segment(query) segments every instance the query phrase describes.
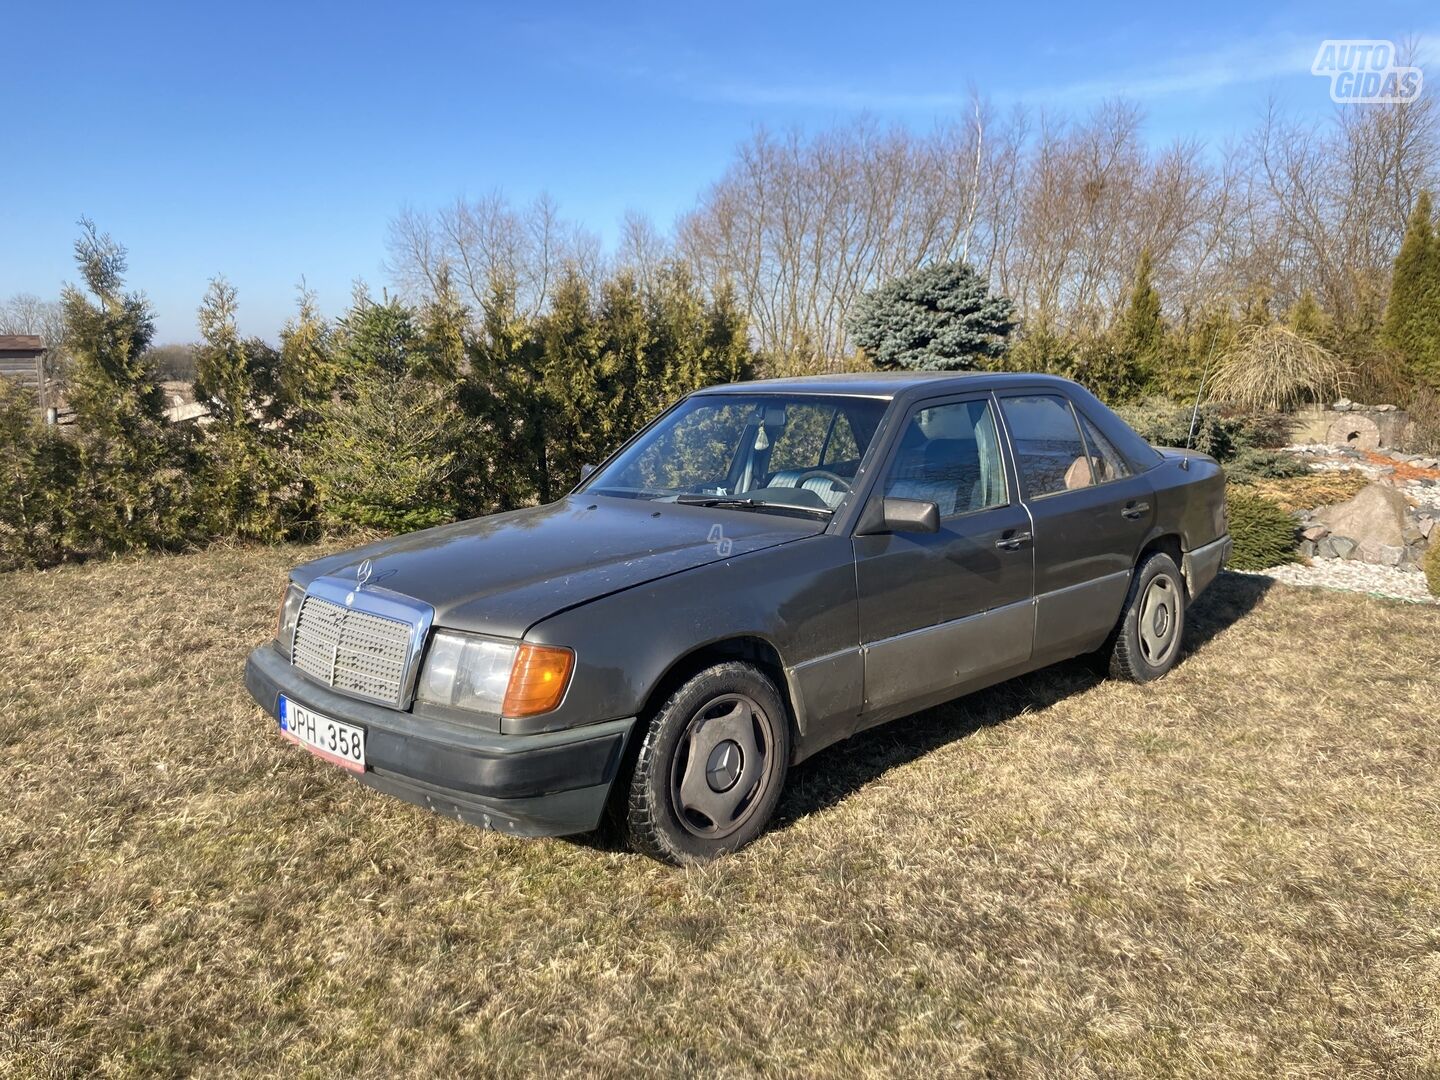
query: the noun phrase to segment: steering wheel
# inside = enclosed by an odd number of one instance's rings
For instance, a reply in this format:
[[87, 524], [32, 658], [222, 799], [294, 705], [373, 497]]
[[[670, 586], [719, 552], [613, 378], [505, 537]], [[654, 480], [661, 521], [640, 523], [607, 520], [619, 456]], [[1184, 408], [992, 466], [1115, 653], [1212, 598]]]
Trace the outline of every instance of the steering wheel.
[[803, 487], [805, 481], [812, 477], [820, 477], [828, 480], [843, 493], [848, 494], [853, 489], [848, 481], [834, 473], [824, 469], [816, 468], [806, 471], [797, 478], [794, 487], [799, 488]]

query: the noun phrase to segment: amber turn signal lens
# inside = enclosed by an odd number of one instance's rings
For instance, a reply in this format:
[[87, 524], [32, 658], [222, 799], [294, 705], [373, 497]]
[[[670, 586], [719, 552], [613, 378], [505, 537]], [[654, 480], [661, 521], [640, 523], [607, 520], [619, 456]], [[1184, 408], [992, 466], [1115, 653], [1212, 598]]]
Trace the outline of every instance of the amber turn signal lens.
[[564, 696], [573, 666], [574, 654], [569, 648], [522, 644], [514, 660], [501, 713], [506, 717], [516, 718], [532, 716], [551, 711], [559, 705]]

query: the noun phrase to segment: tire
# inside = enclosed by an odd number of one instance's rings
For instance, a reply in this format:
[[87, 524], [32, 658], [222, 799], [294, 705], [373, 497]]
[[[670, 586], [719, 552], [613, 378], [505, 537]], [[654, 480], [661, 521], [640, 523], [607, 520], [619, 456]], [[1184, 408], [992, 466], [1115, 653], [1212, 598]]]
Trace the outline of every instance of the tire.
[[1166, 674], [1177, 661], [1184, 632], [1186, 601], [1184, 580], [1174, 561], [1166, 554], [1157, 552], [1145, 557], [1133, 575], [1125, 606], [1110, 647], [1109, 672], [1111, 676], [1145, 684]]
[[634, 850], [672, 864], [702, 863], [741, 848], [763, 831], [779, 801], [790, 759], [791, 741], [787, 710], [774, 684], [757, 666], [741, 662], [725, 662], [698, 672], [672, 693], [650, 720], [630, 778], [623, 825], [626, 840]]

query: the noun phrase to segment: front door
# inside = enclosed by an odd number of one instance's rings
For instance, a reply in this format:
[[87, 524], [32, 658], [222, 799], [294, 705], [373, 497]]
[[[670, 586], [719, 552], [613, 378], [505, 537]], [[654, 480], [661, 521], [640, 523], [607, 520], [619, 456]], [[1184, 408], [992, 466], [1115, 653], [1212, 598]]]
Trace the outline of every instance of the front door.
[[1103, 435], [1076, 411], [1067, 396], [1054, 392], [1031, 391], [1002, 394], [999, 399], [1025, 501], [1033, 521], [1036, 574], [1035, 654], [1037, 662], [1050, 662], [1099, 648], [1118, 622], [1137, 555], [1155, 517], [1153, 490], [1147, 478], [1136, 474]]
[[994, 401], [988, 394], [921, 402], [911, 410], [874, 495], [933, 501], [939, 507], [940, 529], [936, 534], [897, 533], [854, 537], [864, 671], [864, 706], [859, 726], [864, 727], [957, 695], [1027, 663], [1033, 638], [1031, 518], [1022, 503], [998, 433]]

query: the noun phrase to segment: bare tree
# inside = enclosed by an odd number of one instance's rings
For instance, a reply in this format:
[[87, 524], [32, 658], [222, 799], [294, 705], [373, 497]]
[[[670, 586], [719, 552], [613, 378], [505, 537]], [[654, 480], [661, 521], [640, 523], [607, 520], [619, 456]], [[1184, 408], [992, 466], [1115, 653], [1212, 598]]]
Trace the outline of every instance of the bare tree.
[[[736, 149], [729, 167], [665, 238], [639, 213], [626, 214], [613, 262], [645, 282], [664, 259], [678, 256], [711, 291], [731, 287], [744, 308], [755, 345], [796, 368], [812, 370], [844, 363], [851, 350], [844, 328], [857, 297], [882, 282], [934, 261], [964, 258], [1018, 306], [1026, 323], [1064, 331], [1097, 331], [1114, 324], [1142, 253], [1149, 252], [1155, 281], [1173, 318], [1238, 305], [1259, 294], [1287, 307], [1308, 288], [1339, 318], [1383, 302], [1390, 269], [1417, 192], [1440, 182], [1440, 141], [1431, 97], [1408, 105], [1341, 108], [1328, 124], [1298, 124], [1271, 108], [1251, 133], [1220, 147], [1185, 139], [1154, 147], [1144, 137], [1142, 112], [1130, 102], [1109, 102], [1079, 117], [1013, 110], [1002, 117], [977, 96], [963, 115], [924, 134], [865, 118], [811, 135], [757, 130]], [[572, 266], [593, 282], [608, 268], [596, 238], [564, 220], [547, 197], [519, 211], [498, 193], [426, 213], [405, 209], [390, 223], [390, 273], [412, 295], [432, 295], [446, 270], [479, 312], [495, 279], [513, 283], [522, 313], [543, 312], [559, 270]]]
[[1440, 155], [1433, 98], [1426, 96], [1410, 104], [1339, 107], [1330, 125], [1305, 125], [1289, 121], [1272, 105], [1248, 142], [1246, 220], [1240, 249], [1234, 253], [1240, 286], [1266, 288], [1282, 303], [1291, 303], [1307, 288], [1314, 291], [1326, 308], [1343, 319], [1381, 295], [1415, 199], [1421, 189], [1434, 186], [1440, 177]]
[[15, 295], [0, 303], [0, 334], [36, 335], [40, 337], [46, 349], [43, 360], [46, 379], [57, 386], [63, 384], [66, 369], [65, 328], [62, 306], [57, 302], [44, 300], [32, 294], [24, 293]]
[[978, 238], [981, 196], [978, 186], [985, 154], [983, 108], [977, 103], [974, 125], [944, 127], [924, 139], [901, 128], [882, 129], [869, 119], [808, 139], [794, 132], [778, 137], [761, 129], [737, 150], [737, 160], [679, 226], [677, 246], [709, 286], [732, 281], [744, 301], [752, 332], [761, 348], [777, 354], [836, 358], [846, 350], [844, 324], [856, 297], [868, 287], [930, 261], [951, 258]]
[[63, 336], [63, 316], [58, 302], [44, 300], [32, 294], [20, 293], [0, 303], [0, 333], [10, 334], [36, 335], [41, 337], [47, 346], [59, 345]]
[[658, 231], [649, 217], [636, 210], [629, 210], [622, 219], [618, 250], [615, 261], [616, 268], [631, 271], [643, 291], [649, 291], [654, 281], [656, 273], [664, 262], [672, 256], [672, 248], [669, 240]]
[[387, 272], [404, 294], [416, 299], [434, 297], [444, 269], [475, 312], [483, 310], [493, 282], [504, 281], [513, 285], [521, 312], [532, 316], [546, 309], [552, 287], [565, 266], [572, 266], [590, 280], [603, 272], [599, 241], [592, 234], [561, 217], [553, 199], [543, 195], [519, 211], [498, 191], [474, 200], [460, 199], [432, 214], [406, 207], [389, 224]]

